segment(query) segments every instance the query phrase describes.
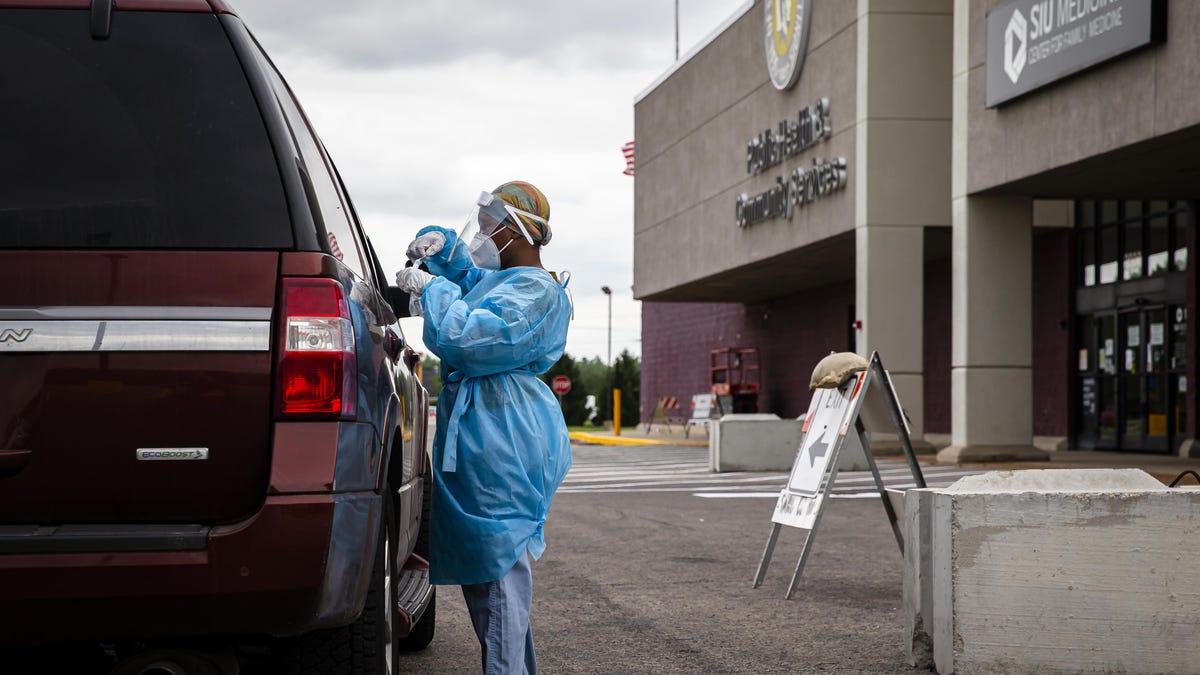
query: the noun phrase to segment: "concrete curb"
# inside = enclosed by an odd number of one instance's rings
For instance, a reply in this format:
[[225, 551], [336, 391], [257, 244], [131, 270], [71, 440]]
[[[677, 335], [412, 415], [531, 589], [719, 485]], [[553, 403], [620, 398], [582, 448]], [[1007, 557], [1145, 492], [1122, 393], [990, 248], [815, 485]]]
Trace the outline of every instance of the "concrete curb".
[[599, 445], [627, 446], [640, 445], [661, 445], [665, 443], [647, 439], [628, 438], [624, 438], [579, 432], [570, 432], [569, 436], [571, 440], [581, 443]]
[[[1180, 472], [1173, 469], [1166, 469], [1142, 466], [1066, 466], [1056, 464], [1052, 465], [1045, 463], [1031, 462], [1027, 463], [1017, 462], [981, 463], [966, 462], [956, 465], [962, 468], [996, 471], [1052, 470], [1060, 470], [1090, 468], [1094, 469], [1099, 468], [1115, 469], [1126, 468], [1136, 468], [1140, 469], [1166, 485], [1178, 477]], [[1194, 483], [1189, 480], [1181, 484], [1184, 486], [1194, 486]]]
[[937, 463], [943, 465], [957, 465], [969, 463], [1015, 462], [1047, 461], [1050, 457], [1048, 452], [1032, 446], [952, 446], [941, 449], [937, 454]]

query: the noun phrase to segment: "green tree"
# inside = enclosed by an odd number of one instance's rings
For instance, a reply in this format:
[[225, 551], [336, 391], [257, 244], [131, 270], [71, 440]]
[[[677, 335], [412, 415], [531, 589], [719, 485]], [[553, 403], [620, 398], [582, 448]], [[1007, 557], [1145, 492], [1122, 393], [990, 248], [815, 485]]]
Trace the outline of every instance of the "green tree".
[[437, 400], [440, 394], [442, 387], [442, 383], [440, 367], [440, 361], [429, 355], [425, 355], [422, 362], [422, 382], [426, 389], [431, 403]]
[[580, 359], [577, 363], [580, 371], [581, 379], [580, 383], [587, 394], [595, 396], [598, 402], [608, 391], [608, 365], [598, 357]]
[[563, 375], [569, 378], [572, 383], [571, 390], [565, 395], [558, 397], [562, 408], [565, 421], [569, 426], [578, 426], [583, 424], [589, 415], [585, 404], [588, 392], [582, 385], [582, 379], [577, 362], [568, 354], [564, 353], [558, 362], [542, 375], [541, 379], [549, 385], [556, 376]]
[[594, 420], [597, 424], [602, 423], [603, 419], [599, 414], [599, 408], [601, 400], [610, 396], [608, 379], [609, 369], [605, 361], [597, 357], [579, 359], [578, 363], [581, 376], [581, 385], [586, 394], [594, 397], [596, 414]]
[[[621, 421], [623, 427], [636, 426], [640, 420], [640, 387], [641, 381], [640, 358], [635, 356], [626, 349], [622, 351], [613, 364], [612, 373], [612, 387], [621, 389]], [[598, 406], [598, 420], [612, 420], [612, 396], [606, 386], [597, 398]]]

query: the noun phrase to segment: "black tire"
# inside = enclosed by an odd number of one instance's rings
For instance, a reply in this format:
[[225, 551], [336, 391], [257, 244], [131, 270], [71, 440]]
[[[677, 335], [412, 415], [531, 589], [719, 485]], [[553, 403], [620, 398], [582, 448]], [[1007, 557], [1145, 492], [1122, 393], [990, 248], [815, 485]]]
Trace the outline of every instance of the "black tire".
[[394, 621], [389, 623], [384, 613], [388, 611], [387, 590], [395, 585], [384, 583], [387, 549], [394, 541], [394, 524], [390, 492], [386, 492], [383, 508], [385, 522], [379, 533], [371, 579], [364, 608], [359, 617], [349, 625], [333, 629], [321, 630], [282, 640], [278, 643], [277, 660], [280, 672], [289, 675], [378, 675], [388, 673], [387, 660], [388, 643], [395, 644], [386, 634], [389, 626], [395, 631]]
[[[434, 636], [436, 619], [436, 586], [431, 592], [430, 603], [421, 618], [406, 637], [398, 639], [395, 643], [397, 651], [410, 653], [423, 650], [430, 644]], [[431, 473], [427, 472], [426, 476], [422, 479], [423, 483], [421, 522], [416, 543], [414, 547], [414, 553], [428, 561], [430, 542], [430, 518], [432, 491]]]

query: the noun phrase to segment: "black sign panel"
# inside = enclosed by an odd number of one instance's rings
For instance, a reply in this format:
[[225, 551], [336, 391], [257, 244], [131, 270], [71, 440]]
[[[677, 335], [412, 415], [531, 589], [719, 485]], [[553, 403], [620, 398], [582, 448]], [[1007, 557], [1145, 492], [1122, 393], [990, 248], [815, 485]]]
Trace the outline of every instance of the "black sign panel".
[[1014, 0], [992, 9], [987, 16], [986, 107], [993, 107], [1058, 80], [1149, 44], [1166, 41], [1166, 0]]

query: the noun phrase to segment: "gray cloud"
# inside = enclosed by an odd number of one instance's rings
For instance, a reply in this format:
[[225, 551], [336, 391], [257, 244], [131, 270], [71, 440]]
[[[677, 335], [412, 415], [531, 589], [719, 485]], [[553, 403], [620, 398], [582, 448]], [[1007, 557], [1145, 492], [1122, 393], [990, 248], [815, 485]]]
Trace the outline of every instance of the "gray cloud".
[[268, 50], [303, 51], [308, 57], [331, 60], [347, 68], [374, 69], [402, 66], [425, 66], [491, 56], [535, 62], [544, 67], [584, 67], [614, 70], [669, 64], [673, 32], [673, 5], [670, 1], [610, 0], [603, 2], [548, 0], [528, 0], [517, 6], [481, 0], [440, 0], [436, 2], [380, 2], [373, 0], [342, 0], [336, 3], [313, 0], [240, 0], [235, 7]]
[[[233, 0], [240, 13], [293, 86], [342, 172], [374, 247], [389, 271], [403, 265], [407, 241], [424, 225], [460, 226], [477, 192], [516, 177], [538, 184], [550, 197], [555, 237], [544, 258], [548, 268], [572, 270], [577, 317], [568, 338], [568, 351], [577, 356], [603, 354], [607, 347], [609, 299], [599, 292], [600, 285], [611, 286], [613, 350], [639, 350], [640, 305], [632, 300], [632, 180], [622, 175], [621, 145], [632, 137], [632, 98], [672, 63], [673, 0], [530, 0], [520, 3], [486, 3], [481, 0], [339, 0]], [[680, 0], [682, 50], [686, 51], [732, 13], [744, 0]], [[405, 333], [419, 347], [421, 320], [406, 320]]]

